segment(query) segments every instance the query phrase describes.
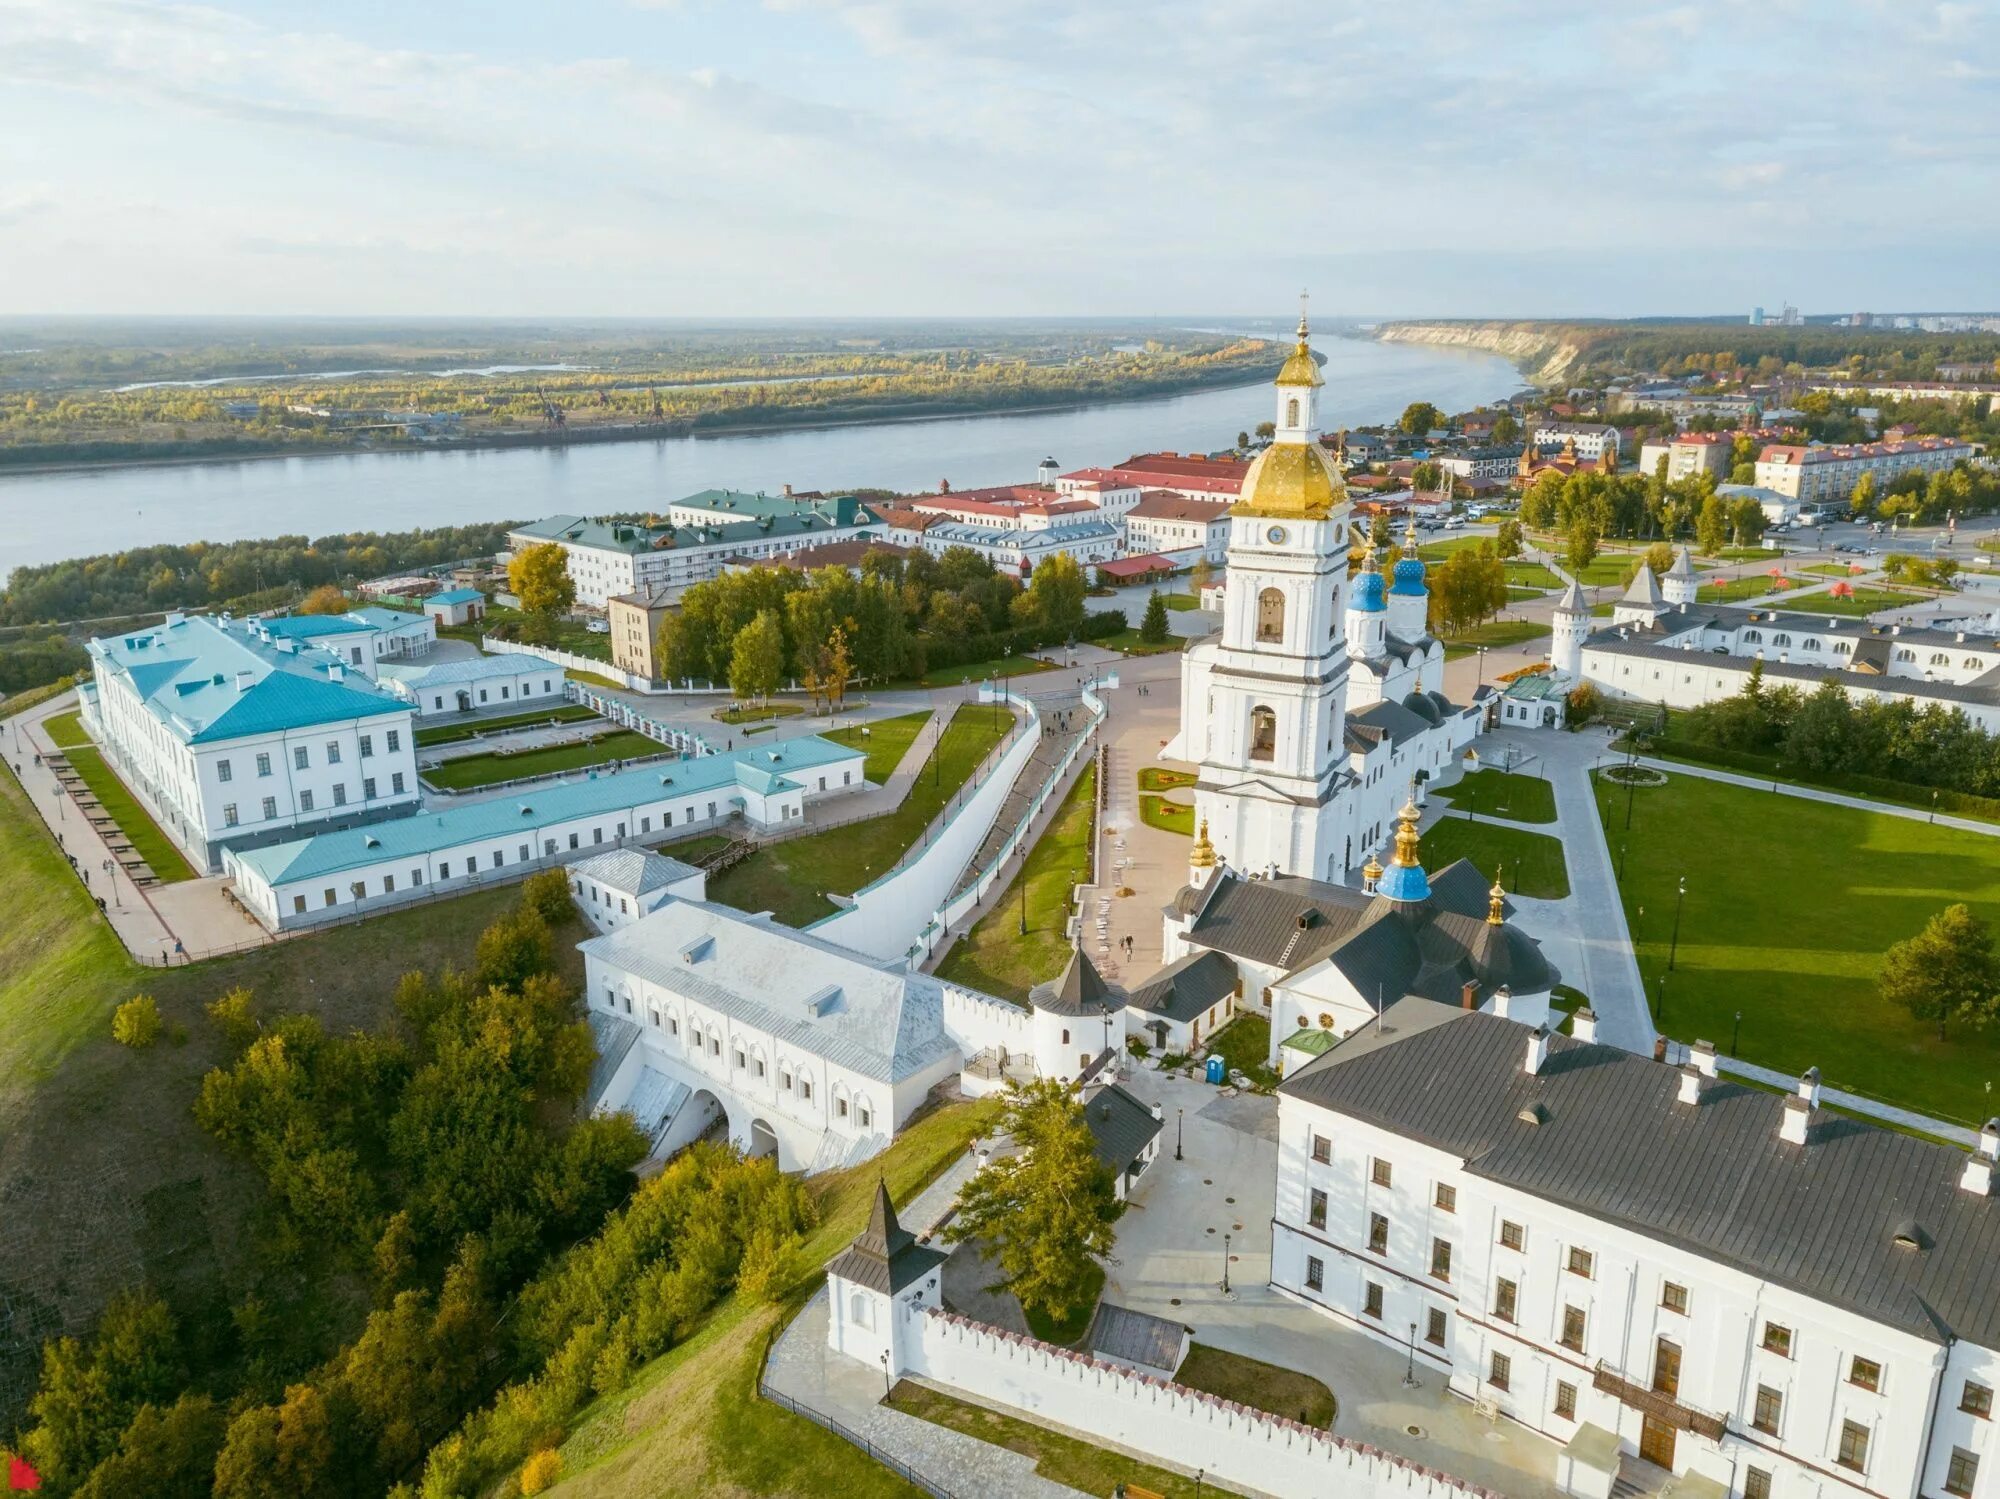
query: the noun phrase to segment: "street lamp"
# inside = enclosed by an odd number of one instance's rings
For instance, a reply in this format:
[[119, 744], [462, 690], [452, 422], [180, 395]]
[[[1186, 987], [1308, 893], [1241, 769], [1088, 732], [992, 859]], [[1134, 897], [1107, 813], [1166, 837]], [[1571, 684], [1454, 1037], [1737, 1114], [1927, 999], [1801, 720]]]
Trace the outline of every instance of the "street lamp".
[[1935, 820], [1938, 798], [1938, 791], [1934, 789], [1932, 793], [1931, 804], [1931, 808], [1929, 820], [1931, 824], [1935, 824]]
[[1740, 1026], [1743, 1012], [1739, 1009], [1734, 1012], [1734, 1017], [1730, 1047], [1730, 1054], [1734, 1059], [1738, 1054], [1738, 1042], [1740, 1035]]
[[1184, 1107], [1177, 1106], [1176, 1115], [1176, 1144], [1175, 1159], [1178, 1161], [1183, 1159], [1182, 1146], [1182, 1130], [1184, 1114]]
[[1229, 1271], [1229, 1250], [1231, 1235], [1225, 1231], [1224, 1237], [1225, 1249], [1225, 1260], [1221, 1287], [1222, 1293], [1226, 1296], [1230, 1294]]
[[1676, 965], [1678, 934], [1681, 919], [1682, 905], [1686, 891], [1685, 877], [1681, 876], [1679, 882], [1677, 892], [1674, 920], [1670, 945], [1670, 959], [1667, 970], [1672, 971]]
[[1409, 1325], [1408, 1350], [1408, 1362], [1402, 1383], [1405, 1388], [1414, 1389], [1421, 1387], [1414, 1370], [1414, 1359], [1416, 1324], [1412, 1321]]
[[1667, 983], [1667, 974], [1663, 971], [1659, 976], [1656, 992], [1655, 1011], [1654, 1016], [1656, 1028], [1664, 1025], [1664, 999]]
[[1480, 645], [1476, 651], [1478, 673], [1476, 679], [1476, 687], [1483, 684], [1483, 658], [1486, 648]]
[[888, 1352], [885, 1348], [878, 1356], [883, 1369], [885, 1381], [885, 1403], [893, 1404], [893, 1384], [889, 1369], [889, 1357]]

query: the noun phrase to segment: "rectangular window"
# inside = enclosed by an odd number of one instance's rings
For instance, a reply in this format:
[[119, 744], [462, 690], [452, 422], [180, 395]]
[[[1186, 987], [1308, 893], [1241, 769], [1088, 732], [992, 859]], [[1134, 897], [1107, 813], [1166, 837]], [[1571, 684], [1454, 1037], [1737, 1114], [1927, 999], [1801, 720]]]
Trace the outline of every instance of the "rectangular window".
[[1836, 1459], [1837, 1464], [1853, 1471], [1865, 1473], [1870, 1435], [1868, 1428], [1851, 1420], [1845, 1420], [1842, 1424]]
[[305, 914], [307, 907], [306, 898], [302, 895], [295, 895], [293, 898], [293, 909], [295, 914]]
[[1575, 1247], [1571, 1247], [1568, 1252], [1568, 1271], [1587, 1279], [1592, 1277], [1594, 1265], [1594, 1256], [1590, 1251]]
[[1945, 1492], [1957, 1496], [1970, 1496], [1973, 1492], [1979, 1465], [1978, 1455], [1966, 1449], [1955, 1447], [1952, 1452], [1944, 1485]]
[[800, 1096], [803, 1100], [810, 1100], [812, 1096], [812, 1083], [810, 1079], [801, 1077], [798, 1084]]
[[276, 798], [268, 796], [262, 799], [262, 816], [267, 820], [275, 818], [277, 814]]
[[333, 789], [333, 797], [335, 806], [341, 806], [347, 803], [346, 788], [344, 784], [336, 784]]
[[1767, 1321], [1763, 1328], [1762, 1347], [1766, 1350], [1787, 1358], [1791, 1357], [1792, 1333], [1789, 1328]]
[[1322, 1164], [1330, 1163], [1331, 1142], [1329, 1138], [1315, 1133], [1311, 1138], [1311, 1157], [1314, 1162]]
[[294, 756], [295, 768], [302, 770], [309, 768], [309, 748], [303, 745], [295, 747]]
[[363, 779], [362, 785], [364, 800], [374, 800], [377, 794], [377, 782], [373, 777]]
[[1434, 1238], [1431, 1247], [1430, 1273], [1433, 1278], [1448, 1283], [1451, 1279], [1452, 1247], [1450, 1242], [1440, 1238]]
[[1968, 1379], [1963, 1387], [1959, 1409], [1963, 1412], [1981, 1418], [1990, 1418], [1992, 1409], [1992, 1388]]
[[329, 741], [326, 746], [327, 754], [327, 763], [332, 764], [341, 763], [340, 744], [336, 741]]
[[1745, 1471], [1743, 1490], [1743, 1499], [1771, 1499], [1772, 1491], [1772, 1481], [1770, 1471], [1749, 1466]]
[[1881, 1367], [1879, 1362], [1858, 1356], [1851, 1360], [1849, 1383], [1869, 1391], [1880, 1391]]
[[1508, 1390], [1511, 1376], [1511, 1361], [1507, 1355], [1497, 1352], [1493, 1352], [1490, 1361], [1488, 1383], [1493, 1387], [1502, 1391]]
[[1688, 1308], [1688, 1294], [1685, 1287], [1675, 1283], [1667, 1282], [1662, 1285], [1661, 1308], [1685, 1315]]
[[1379, 1255], [1386, 1254], [1388, 1241], [1389, 1223], [1386, 1217], [1380, 1214], [1370, 1214], [1368, 1245], [1370, 1252]]
[[386, 736], [386, 747], [388, 752], [395, 753], [400, 750], [400, 730], [389, 730]]
[[232, 803], [224, 806], [224, 821], [226, 826], [236, 826], [238, 822], [238, 808], [236, 804]]
[[[737, 1069], [741, 1069], [745, 1067], [746, 1063], [745, 1053], [739, 1048], [734, 1050], [734, 1064]], [[842, 1112], [844, 1113], [845, 1107], [844, 1102], [842, 1105]]]
[[218, 781], [224, 783], [232, 782], [233, 774], [231, 762], [227, 759], [221, 759], [216, 762]]
[[1320, 1258], [1309, 1256], [1306, 1262], [1306, 1284], [1309, 1289], [1316, 1291], [1323, 1291], [1324, 1264]]
[[1319, 1189], [1311, 1189], [1309, 1195], [1308, 1223], [1311, 1228], [1325, 1229], [1327, 1220], [1327, 1193]]
[[1456, 1205], [1456, 1190], [1454, 1186], [1440, 1183], [1435, 1187], [1434, 1204], [1438, 1210], [1448, 1213], [1455, 1213]]
[[413, 868], [410, 872], [410, 884], [414, 887], [419, 886], [424, 882], [421, 868]]
[[1563, 1314], [1562, 1326], [1559, 1342], [1565, 1348], [1578, 1352], [1583, 1350], [1586, 1326], [1586, 1314], [1582, 1308], [1566, 1305]]
[[1447, 1333], [1447, 1314], [1442, 1308], [1430, 1308], [1427, 1315], [1426, 1341], [1435, 1346], [1441, 1347], [1445, 1344]]
[[299, 804], [302, 811], [312, 811], [314, 807], [314, 801], [313, 792], [309, 789], [304, 789], [299, 792]]
[[362, 758], [369, 758], [374, 754], [372, 735], [359, 735], [359, 752]]
[[1392, 1166], [1388, 1161], [1377, 1158], [1372, 1161], [1371, 1176], [1374, 1185], [1384, 1187], [1392, 1186]]
[[1558, 1381], [1556, 1388], [1554, 1407], [1554, 1414], [1563, 1420], [1575, 1420], [1576, 1398], [1576, 1386], [1572, 1383]]
[[1383, 1317], [1384, 1291], [1380, 1284], [1369, 1281], [1366, 1285], [1364, 1308], [1364, 1315], [1379, 1320]]
[[328, 887], [323, 891], [324, 905], [331, 908], [337, 904], [337, 895], [334, 888]]
[[405, 778], [403, 772], [392, 772], [391, 783], [393, 794], [402, 794], [405, 789]]
[[269, 777], [272, 773], [271, 756], [267, 753], [259, 753], [256, 757], [256, 769], [259, 777]]
[[1783, 1405], [1783, 1396], [1779, 1391], [1769, 1386], [1760, 1385], [1757, 1390], [1754, 1404], [1752, 1425], [1755, 1430], [1774, 1436], [1779, 1435]]
[[385, 875], [383, 879], [383, 885], [384, 893], [390, 893], [394, 891], [395, 887], [394, 879], [393, 875]]
[[1515, 1321], [1518, 1296], [1518, 1287], [1514, 1281], [1504, 1278], [1496, 1280], [1496, 1290], [1494, 1314], [1497, 1320], [1511, 1323]]
[[1510, 1250], [1521, 1251], [1524, 1242], [1523, 1228], [1517, 1223], [1503, 1221], [1500, 1228], [1499, 1241], [1502, 1247]]
[[518, 846], [518, 860], [525, 863], [531, 859], [531, 845], [525, 843]]
[[840, 1098], [835, 1100], [835, 1112], [837, 1117], [846, 1118], [848, 1111], [848, 1101], [844, 1098]]

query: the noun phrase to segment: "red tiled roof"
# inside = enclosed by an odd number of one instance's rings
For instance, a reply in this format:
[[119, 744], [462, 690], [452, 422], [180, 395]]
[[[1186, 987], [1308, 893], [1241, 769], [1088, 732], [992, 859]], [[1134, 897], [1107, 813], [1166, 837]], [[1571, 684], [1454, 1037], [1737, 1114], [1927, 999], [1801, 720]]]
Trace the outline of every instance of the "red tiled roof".
[[1172, 571], [1175, 565], [1169, 558], [1157, 553], [1111, 560], [1095, 564], [1097, 572], [1115, 577], [1142, 577], [1152, 573]]

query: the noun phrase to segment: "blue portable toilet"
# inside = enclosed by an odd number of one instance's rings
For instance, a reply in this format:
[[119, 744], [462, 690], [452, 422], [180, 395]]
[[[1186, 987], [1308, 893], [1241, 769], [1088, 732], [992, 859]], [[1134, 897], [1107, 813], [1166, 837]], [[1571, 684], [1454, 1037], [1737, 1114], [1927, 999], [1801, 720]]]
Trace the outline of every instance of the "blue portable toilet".
[[1226, 1081], [1226, 1066], [1223, 1057], [1212, 1055], [1205, 1060], [1205, 1075], [1207, 1083], [1219, 1085]]

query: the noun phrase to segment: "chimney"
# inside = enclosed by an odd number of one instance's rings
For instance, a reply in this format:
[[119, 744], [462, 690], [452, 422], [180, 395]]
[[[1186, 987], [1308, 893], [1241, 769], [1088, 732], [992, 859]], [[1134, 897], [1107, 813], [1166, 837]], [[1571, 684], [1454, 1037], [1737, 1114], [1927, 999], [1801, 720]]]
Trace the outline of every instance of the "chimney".
[[1587, 1044], [1594, 1044], [1597, 1040], [1597, 1017], [1591, 1008], [1583, 1008], [1573, 1013], [1571, 1021], [1571, 1030], [1573, 1038]]
[[1678, 1102], [1689, 1105], [1698, 1105], [1709, 1083], [1709, 1075], [1704, 1073], [1698, 1066], [1690, 1064], [1679, 1069]]
[[1151, 1114], [1154, 1120], [1159, 1121], [1163, 1120], [1163, 1107], [1160, 1103], [1156, 1102], [1151, 1107]]
[[1712, 1080], [1718, 1076], [1717, 1050], [1713, 1042], [1697, 1038], [1691, 1049], [1690, 1058], [1693, 1066], [1697, 1068], [1705, 1078]]
[[1820, 1103], [1821, 1079], [1820, 1071], [1816, 1066], [1810, 1068], [1801, 1076], [1797, 1089], [1797, 1097], [1805, 1103], [1808, 1108], [1817, 1108]]
[[1511, 988], [1503, 983], [1494, 993], [1492, 1001], [1494, 1014], [1499, 1018], [1506, 1019], [1510, 1018]]
[[1780, 1137], [1782, 1141], [1799, 1145], [1806, 1144], [1811, 1106], [1801, 1096], [1793, 1095], [1784, 1100], [1781, 1120]]
[[1531, 1075], [1539, 1075], [1547, 1057], [1551, 1032], [1549, 1026], [1545, 1023], [1533, 1031], [1528, 1040], [1525, 1061], [1525, 1071]]
[[250, 670], [242, 670], [235, 673], [235, 688], [239, 693], [247, 691], [254, 683], [256, 676], [255, 672]]
[[1477, 981], [1467, 981], [1462, 985], [1461, 1002], [1462, 1009], [1473, 1010], [1478, 1008], [1477, 992], [1478, 986]]
[[1996, 1162], [2000, 1162], [2000, 1118], [1988, 1120], [1982, 1129], [1973, 1153], [1966, 1161], [1959, 1182], [1960, 1189], [1984, 1196], [1993, 1196]]

